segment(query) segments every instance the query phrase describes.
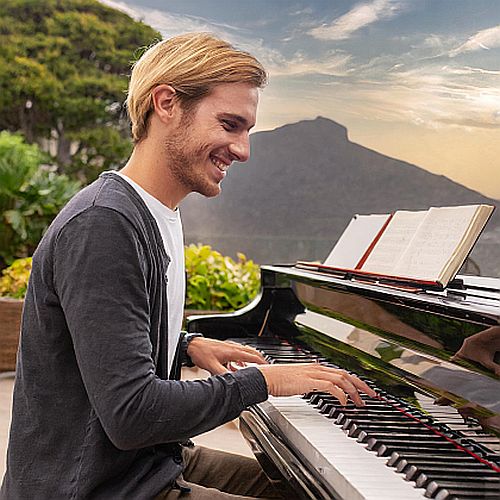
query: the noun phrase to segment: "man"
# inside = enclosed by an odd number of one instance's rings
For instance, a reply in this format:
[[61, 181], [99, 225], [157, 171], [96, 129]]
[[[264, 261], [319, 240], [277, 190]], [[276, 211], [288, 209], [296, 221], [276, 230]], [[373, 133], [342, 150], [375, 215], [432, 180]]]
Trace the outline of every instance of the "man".
[[[19, 499], [100, 498], [104, 499], [195, 498], [273, 497], [273, 490], [254, 461], [179, 444], [237, 417], [242, 410], [273, 395], [299, 394], [315, 389], [327, 390], [345, 403], [348, 397], [362, 405], [358, 390], [372, 391], [356, 377], [319, 365], [268, 366], [258, 352], [250, 348], [198, 337], [180, 337], [184, 291], [183, 240], [177, 204], [192, 191], [215, 197], [232, 161], [245, 162], [249, 156], [249, 132], [255, 123], [259, 89], [265, 82], [266, 74], [256, 59], [207, 34], [189, 34], [158, 43], [147, 51], [133, 68], [127, 101], [135, 147], [129, 161], [120, 172], [107, 172], [73, 198], [56, 218], [37, 249], [25, 305], [15, 388], [7, 471], [2, 488], [2, 498]], [[206, 380], [188, 381], [172, 380], [180, 359], [186, 358], [214, 375]], [[257, 364], [235, 372], [226, 370], [230, 362]]]

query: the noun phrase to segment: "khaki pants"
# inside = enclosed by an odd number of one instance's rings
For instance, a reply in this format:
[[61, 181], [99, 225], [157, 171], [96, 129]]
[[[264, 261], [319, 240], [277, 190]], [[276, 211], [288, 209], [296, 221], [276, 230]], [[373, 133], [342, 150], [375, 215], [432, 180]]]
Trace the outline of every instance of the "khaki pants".
[[182, 487], [186, 486], [190, 488], [191, 492], [186, 492], [177, 487], [169, 488], [156, 497], [156, 500], [211, 500], [259, 498], [283, 498], [276, 491], [256, 460], [235, 454], [210, 449], [199, 446], [183, 449], [183, 456], [185, 467], [183, 474], [178, 480], [178, 484]]

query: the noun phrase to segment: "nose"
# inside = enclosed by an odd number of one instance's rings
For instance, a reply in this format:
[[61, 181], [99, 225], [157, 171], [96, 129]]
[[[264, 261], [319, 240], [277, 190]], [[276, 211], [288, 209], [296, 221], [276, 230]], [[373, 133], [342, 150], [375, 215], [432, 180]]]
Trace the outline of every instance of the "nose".
[[229, 146], [229, 150], [235, 161], [245, 162], [250, 158], [250, 153], [249, 134], [246, 132], [239, 135]]

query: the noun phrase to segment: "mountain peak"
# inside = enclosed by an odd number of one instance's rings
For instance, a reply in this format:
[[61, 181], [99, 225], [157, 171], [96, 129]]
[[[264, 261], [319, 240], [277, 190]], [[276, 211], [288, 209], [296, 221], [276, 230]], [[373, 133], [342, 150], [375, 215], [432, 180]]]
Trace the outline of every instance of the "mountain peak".
[[[350, 141], [345, 127], [327, 118], [319, 116], [313, 119], [286, 125], [276, 129], [252, 134], [252, 156], [244, 168], [234, 168], [224, 181], [221, 196], [209, 200], [193, 197], [183, 202], [182, 210], [186, 241], [212, 243], [220, 252], [235, 255], [238, 250], [260, 263], [324, 259], [355, 213], [367, 214], [388, 213], [398, 209], [417, 210], [434, 206], [465, 205], [477, 203], [497, 204], [493, 201], [444, 177], [433, 174], [413, 165], [382, 154]], [[484, 274], [500, 274], [498, 260], [498, 245], [495, 238], [483, 238], [476, 249], [482, 256], [474, 257]], [[500, 226], [499, 216], [492, 216], [487, 233]]]
[[309, 137], [313, 136], [321, 139], [330, 141], [334, 139], [342, 141], [348, 141], [348, 132], [346, 127], [328, 118], [321, 116], [317, 116], [315, 119], [303, 120], [289, 124], [283, 125], [271, 131], [266, 132], [275, 132], [287, 134], [296, 134], [300, 137]]

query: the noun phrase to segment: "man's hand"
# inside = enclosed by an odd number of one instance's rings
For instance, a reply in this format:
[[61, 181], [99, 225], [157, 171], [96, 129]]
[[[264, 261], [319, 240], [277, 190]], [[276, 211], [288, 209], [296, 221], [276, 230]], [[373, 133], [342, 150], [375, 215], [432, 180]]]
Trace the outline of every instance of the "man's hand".
[[327, 392], [337, 398], [342, 405], [347, 404], [348, 395], [357, 406], [365, 406], [359, 394], [360, 391], [373, 398], [376, 393], [368, 385], [357, 377], [348, 373], [344, 370], [331, 368], [318, 363], [309, 364], [281, 364], [262, 366], [258, 366], [266, 380], [269, 393], [274, 396], [288, 396], [307, 393], [316, 390]]
[[200, 337], [192, 339], [189, 344], [187, 352], [194, 364], [200, 368], [207, 370], [213, 375], [224, 373], [233, 369], [231, 363], [240, 366], [245, 366], [245, 363], [260, 364], [266, 364], [264, 357], [254, 348], [229, 341], [221, 341]]
[[500, 352], [500, 326], [494, 326], [473, 335], [465, 339], [460, 349], [450, 360], [465, 359], [479, 363], [486, 368], [490, 370], [498, 376], [500, 376], [500, 366], [495, 359], [496, 352]]

